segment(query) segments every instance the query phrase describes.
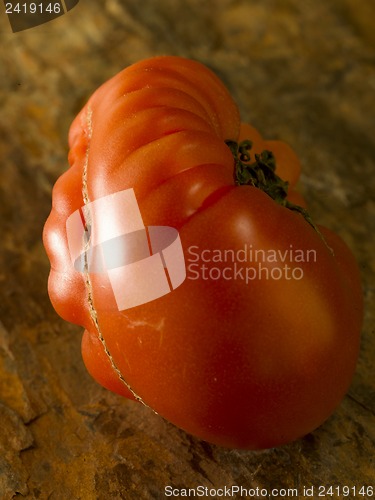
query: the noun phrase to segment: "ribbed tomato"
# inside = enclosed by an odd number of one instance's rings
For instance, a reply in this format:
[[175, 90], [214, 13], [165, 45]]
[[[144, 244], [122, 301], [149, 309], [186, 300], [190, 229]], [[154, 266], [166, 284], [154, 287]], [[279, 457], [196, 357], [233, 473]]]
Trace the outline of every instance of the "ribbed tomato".
[[[82, 344], [83, 359], [92, 376], [110, 390], [140, 401], [176, 425], [205, 440], [229, 447], [262, 448], [283, 444], [314, 430], [332, 413], [348, 389], [357, 361], [362, 315], [362, 298], [358, 270], [351, 252], [335, 234], [312, 223], [300, 195], [294, 189], [300, 173], [299, 161], [290, 147], [279, 141], [265, 141], [251, 125], [241, 124], [238, 109], [221, 81], [200, 62], [169, 56], [149, 59], [128, 67], [97, 90], [73, 122], [70, 133], [70, 168], [58, 179], [53, 191], [53, 207], [45, 227], [44, 241], [51, 263], [49, 293], [54, 307], [62, 317], [85, 328]], [[137, 247], [142, 230], [128, 239], [104, 238], [118, 233], [131, 209], [117, 207], [117, 195], [133, 192], [150, 242], [151, 228], [168, 226], [178, 231], [186, 268], [184, 279], [162, 296], [128, 308], [120, 306], [113, 286], [118, 266], [137, 265], [129, 254], [136, 252], [141, 261], [142, 251]], [[116, 282], [117, 290], [137, 293], [135, 284], [125, 279]], [[96, 264], [100, 252], [111, 254], [109, 269]], [[73, 220], [85, 230], [72, 241], [70, 230]], [[150, 270], [145, 293], [157, 285], [155, 275]], [[173, 285], [173, 272], [167, 279]]]

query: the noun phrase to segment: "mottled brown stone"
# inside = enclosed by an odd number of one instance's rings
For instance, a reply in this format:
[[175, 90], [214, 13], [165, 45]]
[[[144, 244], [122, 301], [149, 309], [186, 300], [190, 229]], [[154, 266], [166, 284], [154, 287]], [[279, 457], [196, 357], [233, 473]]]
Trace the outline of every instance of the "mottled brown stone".
[[[83, 0], [72, 11], [50, 23], [13, 35], [3, 10], [0, 14], [0, 445], [0, 498], [83, 499], [139, 499], [164, 498], [164, 486], [219, 488], [236, 484], [248, 488], [300, 488], [313, 485], [375, 486], [375, 316], [375, 174], [375, 57], [374, 2], [363, 0], [294, 0], [274, 1], [222, 0], [153, 1]], [[51, 308], [46, 289], [49, 266], [41, 241], [42, 227], [50, 209], [52, 184], [67, 167], [67, 134], [69, 125], [88, 96], [98, 85], [130, 63], [157, 54], [175, 54], [195, 58], [211, 67], [227, 83], [241, 110], [243, 119], [251, 121], [266, 137], [287, 140], [298, 153], [303, 165], [301, 188], [308, 201], [314, 219], [338, 232], [351, 247], [361, 267], [366, 308], [360, 357], [351, 390], [333, 416], [315, 432], [298, 441], [279, 449], [256, 452], [221, 449], [187, 435], [140, 405], [127, 401], [102, 389], [87, 374], [80, 356], [81, 328], [64, 323]]]

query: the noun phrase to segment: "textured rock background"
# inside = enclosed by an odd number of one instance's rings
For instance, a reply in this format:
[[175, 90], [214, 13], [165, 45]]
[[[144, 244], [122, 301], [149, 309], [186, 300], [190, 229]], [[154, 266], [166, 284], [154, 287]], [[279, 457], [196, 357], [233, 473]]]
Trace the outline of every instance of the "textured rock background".
[[[313, 485], [375, 486], [375, 317], [375, 237], [375, 4], [368, 0], [262, 0], [188, 0], [179, 3], [174, 0], [84, 0], [59, 20], [13, 35], [3, 9], [0, 13], [0, 472], [0, 498], [83, 499], [135, 499], [164, 498], [164, 486], [219, 488], [236, 484], [248, 488], [300, 488]], [[279, 138], [291, 143], [303, 162], [302, 188], [316, 220], [340, 233], [358, 258], [362, 272], [366, 306], [361, 355], [350, 392], [334, 415], [314, 433], [284, 448], [259, 452], [232, 451], [208, 445], [183, 433], [145, 408], [109, 393], [94, 383], [84, 369], [80, 354], [80, 329], [59, 319], [50, 305], [46, 290], [49, 265], [41, 243], [42, 227], [50, 209], [52, 184], [67, 167], [67, 132], [73, 117], [98, 85], [130, 63], [157, 54], [175, 54], [195, 58], [211, 67], [224, 80], [238, 103], [244, 120], [250, 120], [267, 138]]]

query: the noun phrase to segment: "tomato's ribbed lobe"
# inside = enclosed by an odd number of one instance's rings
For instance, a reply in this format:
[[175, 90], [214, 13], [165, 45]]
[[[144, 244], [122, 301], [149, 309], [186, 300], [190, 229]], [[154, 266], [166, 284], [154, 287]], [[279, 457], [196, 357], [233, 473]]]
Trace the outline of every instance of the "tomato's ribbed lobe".
[[[70, 143], [72, 152], [78, 147], [83, 135], [92, 137], [88, 162], [88, 194], [93, 199], [131, 186], [140, 200], [161, 184], [187, 170], [201, 165], [216, 164], [219, 169], [223, 167], [232, 172], [233, 162], [224, 145], [225, 139], [238, 137], [240, 121], [237, 107], [219, 79], [199, 62], [170, 57], [159, 57], [129, 67], [106, 83], [92, 96], [73, 124], [70, 133]], [[91, 115], [90, 122], [92, 130], [88, 130], [87, 119], [88, 109]]]

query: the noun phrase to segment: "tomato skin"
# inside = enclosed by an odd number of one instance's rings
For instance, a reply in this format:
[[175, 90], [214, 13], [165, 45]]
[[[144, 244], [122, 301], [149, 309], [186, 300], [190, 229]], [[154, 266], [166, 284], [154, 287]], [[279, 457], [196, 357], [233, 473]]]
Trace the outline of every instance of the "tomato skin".
[[[159, 300], [125, 312], [121, 316], [104, 312], [99, 320], [109, 349], [126, 380], [145, 402], [173, 423], [202, 438], [225, 446], [261, 448], [279, 445], [302, 436], [315, 428], [332, 413], [348, 389], [358, 354], [358, 334], [354, 335], [361, 315], [361, 308], [353, 309], [351, 285], [356, 284], [354, 262], [351, 260], [352, 284], [346, 283], [341, 277], [339, 265], [333, 266], [330, 251], [309, 226], [304, 235], [305, 222], [301, 216], [276, 205], [263, 193], [251, 187], [240, 187], [233, 190], [205, 211], [193, 218], [180, 232], [184, 248], [192, 245], [212, 250], [232, 248], [240, 251], [244, 241], [255, 241], [259, 247], [288, 249], [291, 240], [302, 249], [316, 249], [320, 260], [313, 265], [302, 265], [305, 273], [303, 280], [291, 281], [260, 280], [249, 285], [242, 280], [220, 281], [186, 280], [182, 286]], [[222, 224], [214, 224], [224, 209], [230, 214]], [[237, 225], [242, 216], [248, 223], [247, 227]], [[336, 248], [336, 239], [327, 241]], [[351, 310], [351, 315], [342, 315], [345, 310]], [[215, 267], [223, 267], [225, 263], [215, 263]], [[121, 342], [119, 346], [119, 329], [121, 329]]]
[[[294, 189], [300, 173], [299, 160], [289, 147], [278, 141], [265, 141], [252, 126], [239, 123], [238, 110], [222, 85], [207, 69], [192, 61], [166, 57], [141, 62], [129, 68], [99, 89], [73, 123], [70, 134], [70, 170], [57, 183], [53, 193], [54, 207], [45, 227], [44, 240], [51, 262], [49, 289], [52, 302], [61, 317], [84, 326], [82, 353], [87, 369], [97, 381], [109, 389], [131, 399], [138, 397], [162, 416], [183, 429], [203, 439], [223, 446], [253, 449], [273, 447], [292, 441], [315, 429], [333, 412], [347, 391], [356, 365], [363, 309], [359, 273], [354, 258], [344, 243], [326, 228], [320, 228], [321, 235], [298, 213], [279, 205], [259, 189], [249, 186], [235, 186], [233, 179], [233, 158], [223, 140], [249, 138], [253, 143], [252, 154], [268, 149], [275, 153], [277, 171], [291, 185], [289, 200], [301, 199]], [[65, 223], [67, 217], [86, 203], [82, 194], [82, 172], [87, 169], [87, 195], [90, 200], [130, 187], [134, 189], [145, 226], [168, 225], [178, 228], [187, 267], [187, 278], [179, 287], [161, 298], [124, 311], [118, 311], [107, 274], [90, 274], [90, 288], [88, 292], [83, 276], [69, 264]], [[235, 272], [233, 262], [212, 260], [212, 255], [230, 250], [237, 255], [247, 246], [253, 251], [279, 251], [276, 261], [262, 260], [263, 278], [246, 280], [246, 274]], [[292, 270], [302, 269], [301, 279], [266, 279], [267, 272], [286, 265]], [[291, 248], [315, 256], [314, 260], [297, 262], [289, 255]], [[217, 278], [204, 279], [201, 266], [215, 270]], [[170, 85], [171, 110], [164, 109]], [[254, 261], [241, 262], [245, 268], [254, 266]]]

